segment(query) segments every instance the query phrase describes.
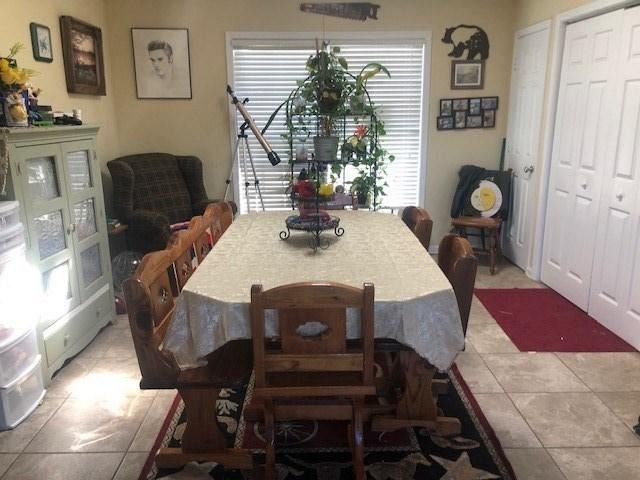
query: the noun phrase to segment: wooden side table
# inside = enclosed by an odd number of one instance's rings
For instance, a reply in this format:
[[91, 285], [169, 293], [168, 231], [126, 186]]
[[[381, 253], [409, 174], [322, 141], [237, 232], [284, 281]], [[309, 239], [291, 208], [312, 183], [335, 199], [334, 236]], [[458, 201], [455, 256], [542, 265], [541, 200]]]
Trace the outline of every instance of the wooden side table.
[[[470, 236], [475, 236], [480, 237], [482, 245], [482, 249], [474, 248], [474, 251], [479, 254], [485, 254], [489, 256], [490, 270], [491, 275], [495, 274], [497, 260], [501, 254], [500, 237], [502, 223], [502, 219], [498, 217], [474, 217], [465, 216], [452, 219], [453, 230], [460, 235], [466, 238]], [[480, 233], [476, 234], [467, 232], [467, 228], [472, 228], [479, 229]], [[486, 240], [487, 236], [489, 240], [489, 245], [487, 249]]]

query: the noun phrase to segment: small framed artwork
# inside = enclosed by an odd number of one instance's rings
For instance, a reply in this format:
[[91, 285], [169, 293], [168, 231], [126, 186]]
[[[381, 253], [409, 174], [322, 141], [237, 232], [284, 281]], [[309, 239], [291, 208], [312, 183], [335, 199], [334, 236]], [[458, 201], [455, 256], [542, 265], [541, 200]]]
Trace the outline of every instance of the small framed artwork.
[[451, 116], [439, 116], [437, 119], [437, 129], [440, 130], [446, 130], [453, 129], [454, 127], [454, 118]]
[[30, 25], [31, 40], [34, 59], [38, 61], [51, 63], [53, 61], [51, 35], [50, 30], [47, 26], [31, 22]]
[[190, 71], [189, 30], [185, 28], [135, 28], [131, 28], [137, 97], [139, 99], [192, 99], [192, 94]]
[[482, 122], [483, 120], [483, 116], [481, 115], [468, 115], [466, 118], [466, 128], [482, 128], [483, 124]]
[[453, 110], [456, 111], [464, 111], [468, 110], [468, 103], [469, 99], [467, 98], [460, 98], [458, 99], [453, 99]]
[[106, 95], [103, 48], [101, 30], [97, 27], [69, 16], [60, 16], [60, 22], [67, 91], [73, 93], [96, 95]]
[[466, 128], [467, 124], [466, 119], [467, 116], [466, 111], [456, 111], [455, 113], [455, 117], [454, 128], [458, 129], [462, 129]]
[[497, 110], [498, 108], [498, 98], [499, 97], [496, 96], [492, 97], [483, 97], [482, 100], [482, 109], [485, 110]]
[[483, 119], [482, 122], [482, 126], [485, 128], [490, 128], [495, 127], [495, 110], [484, 110], [482, 115]]
[[484, 61], [468, 60], [453, 60], [451, 66], [451, 89], [482, 89], [484, 82]]
[[440, 116], [451, 116], [452, 114], [452, 100], [450, 99], [441, 99], [440, 102]]
[[469, 114], [472, 115], [477, 115], [481, 114], [481, 99], [479, 98], [471, 98], [469, 101]]

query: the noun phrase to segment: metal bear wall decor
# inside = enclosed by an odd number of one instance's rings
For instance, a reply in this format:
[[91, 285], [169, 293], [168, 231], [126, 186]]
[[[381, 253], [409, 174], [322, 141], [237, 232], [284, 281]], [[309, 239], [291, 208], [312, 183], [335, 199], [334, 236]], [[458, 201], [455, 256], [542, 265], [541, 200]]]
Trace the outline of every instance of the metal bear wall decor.
[[447, 28], [441, 40], [443, 43], [453, 45], [453, 49], [448, 55], [455, 58], [460, 58], [467, 52], [466, 60], [475, 60], [473, 59], [486, 60], [489, 56], [489, 41], [486, 32], [478, 26], [461, 24], [457, 26]]
[[320, 14], [345, 18], [356, 20], [364, 21], [369, 18], [377, 20], [377, 12], [380, 6], [369, 2], [352, 2], [348, 3], [304, 3], [300, 4], [300, 10], [304, 12]]

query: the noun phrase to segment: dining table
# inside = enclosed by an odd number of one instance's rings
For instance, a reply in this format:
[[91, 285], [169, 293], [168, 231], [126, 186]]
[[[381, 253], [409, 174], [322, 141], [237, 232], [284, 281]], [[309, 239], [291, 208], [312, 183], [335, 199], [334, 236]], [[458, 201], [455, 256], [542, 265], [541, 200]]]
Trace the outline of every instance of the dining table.
[[[339, 237], [331, 229], [321, 234], [320, 248], [310, 248], [311, 233], [292, 231], [288, 237], [279, 233], [286, 230], [285, 220], [293, 211], [259, 212], [239, 215], [186, 283], [177, 301], [174, 316], [167, 330], [162, 347], [172, 353], [180, 369], [185, 370], [203, 365], [208, 355], [229, 341], [251, 338], [250, 305], [251, 285], [260, 284], [265, 289], [297, 282], [322, 281], [336, 282], [360, 288], [367, 282], [375, 285], [374, 336], [399, 346], [393, 357], [400, 367], [400, 395], [393, 409], [373, 418], [374, 430], [383, 431], [409, 426], [425, 426], [450, 435], [460, 431], [457, 419], [439, 416], [434, 398], [444, 387], [432, 378], [437, 371], [448, 371], [459, 351], [464, 349], [464, 336], [454, 289], [434, 260], [398, 216], [386, 213], [358, 210], [335, 211], [343, 232]], [[347, 311], [347, 338], [359, 338], [358, 311]], [[268, 336], [277, 336], [277, 313], [268, 311], [265, 329]]]

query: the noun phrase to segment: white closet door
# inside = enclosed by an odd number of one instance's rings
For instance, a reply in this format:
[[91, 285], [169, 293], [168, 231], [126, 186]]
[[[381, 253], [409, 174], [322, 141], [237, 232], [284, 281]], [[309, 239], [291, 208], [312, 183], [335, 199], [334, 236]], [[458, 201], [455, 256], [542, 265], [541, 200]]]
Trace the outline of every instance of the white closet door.
[[640, 8], [625, 10], [616, 83], [616, 94], [613, 103], [616, 114], [613, 124], [618, 134], [611, 139], [610, 150], [615, 154], [605, 171], [605, 180], [598, 221], [598, 235], [589, 308], [589, 312], [592, 316], [633, 345], [640, 349], [640, 143]]
[[617, 55], [624, 10], [620, 10], [569, 25], [566, 32], [555, 128], [542, 264], [542, 280], [581, 308], [587, 311], [598, 220], [598, 208], [605, 166], [611, 161], [612, 153], [606, 149], [610, 144], [612, 107], [617, 64]]
[[504, 254], [523, 270], [530, 268], [530, 253], [534, 221], [534, 184], [536, 177], [537, 159], [545, 79], [549, 33], [549, 21], [517, 32], [515, 37], [509, 109], [509, 122], [506, 146], [506, 167], [513, 169], [512, 202], [503, 245]]

